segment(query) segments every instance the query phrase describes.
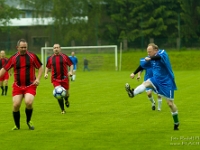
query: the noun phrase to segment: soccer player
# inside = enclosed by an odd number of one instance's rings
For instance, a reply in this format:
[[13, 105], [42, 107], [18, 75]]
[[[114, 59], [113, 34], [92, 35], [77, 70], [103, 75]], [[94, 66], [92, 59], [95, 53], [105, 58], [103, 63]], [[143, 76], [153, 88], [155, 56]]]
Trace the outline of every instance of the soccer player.
[[[0, 79], [0, 86], [2, 90], [1, 96], [2, 95], [7, 95], [8, 87], [9, 74], [7, 71]], [[8, 60], [5, 56], [5, 51], [3, 50], [1, 50], [0, 55], [0, 70], [2, 68], [7, 61]]]
[[[130, 85], [126, 82], [125, 88], [130, 98], [131, 97], [132, 98], [137, 95], [143, 92], [148, 88], [153, 88], [156, 92], [157, 93], [166, 98], [167, 103], [171, 111], [173, 117], [174, 123], [174, 130], [179, 130], [179, 126], [178, 111], [176, 106], [174, 103], [174, 90], [177, 90], [174, 74], [172, 70], [168, 55], [165, 50], [159, 50], [158, 46], [154, 43], [150, 43], [147, 48], [147, 51], [148, 57], [145, 57], [140, 63], [141, 68], [147, 69], [148, 68], [152, 68], [153, 74], [153, 76], [134, 89], [130, 90]], [[135, 74], [131, 72], [130, 78], [134, 78]]]
[[72, 61], [74, 69], [73, 67], [73, 75], [72, 76], [71, 81], [75, 81], [76, 76], [76, 72], [78, 63], [78, 60], [76, 56], [75, 57], [75, 52], [71, 52], [71, 56], [69, 56], [70, 60]]
[[[61, 86], [66, 89], [67, 95], [66, 93], [65, 102], [66, 107], [69, 107], [70, 105], [68, 98], [69, 98], [69, 76], [72, 76], [73, 72], [73, 65], [71, 61], [68, 56], [64, 54], [61, 52], [61, 48], [59, 44], [54, 44], [53, 49], [54, 54], [49, 58], [47, 63], [46, 66], [44, 78], [47, 79], [48, 77], [48, 70], [51, 69], [51, 81], [55, 89], [56, 86]], [[58, 102], [61, 109], [61, 114], [65, 114], [66, 112], [64, 108], [64, 103], [63, 99], [58, 99]], [[68, 67], [70, 68], [69, 73], [68, 71]]]
[[[155, 110], [156, 109], [155, 102], [155, 101], [152, 94], [153, 90], [152, 88], [146, 88], [146, 90], [147, 96], [150, 101], [152, 104], [152, 110]], [[145, 70], [144, 81], [145, 81], [154, 75], [153, 74], [153, 73], [151, 68], [149, 68]], [[158, 106], [157, 110], [160, 111], [161, 111], [162, 101], [162, 97], [158, 94], [157, 93], [158, 102]], [[144, 70], [140, 71], [139, 70], [137, 80], [139, 81], [141, 77], [141, 74], [143, 71]], [[136, 74], [136, 72], [133, 73]]]
[[[17, 43], [17, 48], [18, 52], [11, 56], [3, 67], [0, 71], [0, 77], [2, 77], [9, 69], [13, 68], [14, 72], [14, 82], [12, 86], [13, 90], [12, 92], [13, 108], [13, 116], [15, 124], [14, 128], [11, 130], [19, 130], [20, 128], [20, 108], [23, 98], [26, 106], [25, 110], [26, 116], [26, 122], [30, 130], [34, 130], [34, 128], [33, 124], [31, 120], [33, 109], [33, 103], [36, 92], [37, 86], [39, 85], [43, 70], [42, 64], [37, 55], [33, 53], [28, 51], [28, 44], [25, 39], [20, 39]], [[35, 74], [35, 69], [38, 69], [38, 73], [37, 78]]]

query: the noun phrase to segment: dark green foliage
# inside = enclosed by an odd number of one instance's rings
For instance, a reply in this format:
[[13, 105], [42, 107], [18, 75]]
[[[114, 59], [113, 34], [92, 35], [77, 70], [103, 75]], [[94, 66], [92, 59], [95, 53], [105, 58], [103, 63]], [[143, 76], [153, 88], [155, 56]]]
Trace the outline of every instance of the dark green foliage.
[[[24, 0], [20, 0], [22, 4], [31, 8], [35, 11], [35, 17], [53, 17], [54, 20], [46, 30], [51, 38], [51, 43], [58, 41], [63, 45], [70, 45], [73, 40], [76, 45], [87, 45], [110, 44], [116, 44], [124, 40], [127, 40], [129, 44], [137, 47], [144, 44], [148, 39], [155, 39], [166, 38], [165, 43], [168, 45], [176, 45], [177, 38], [181, 38], [181, 46], [196, 46], [190, 43], [199, 43], [200, 29], [200, 1], [196, 0], [141, 0], [143, 1], [135, 0], [76, 0], [78, 1], [72, 0], [38, 0], [32, 1]], [[5, 1], [1, 0], [1, 7], [4, 6], [7, 10], [0, 9], [0, 16], [8, 15], [7, 19], [13, 18], [16, 14], [13, 8], [9, 8], [3, 4]], [[80, 19], [82, 16], [85, 19]]]
[[[19, 11], [13, 6], [8, 6], [5, 2], [5, 0], [0, 0], [0, 24], [6, 27], [7, 25], [8, 27], [9, 20], [14, 18], [18, 18], [18, 16], [20, 12], [21, 11]], [[5, 28], [1, 27], [0, 26], [0, 30], [5, 30]]]

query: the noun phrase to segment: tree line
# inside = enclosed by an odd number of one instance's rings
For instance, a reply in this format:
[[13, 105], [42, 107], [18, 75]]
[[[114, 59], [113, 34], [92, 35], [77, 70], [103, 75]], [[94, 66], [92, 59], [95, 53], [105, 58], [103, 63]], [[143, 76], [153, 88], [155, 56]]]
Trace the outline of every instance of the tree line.
[[[59, 41], [62, 43], [69, 43], [73, 41], [81, 45], [117, 44], [123, 42], [124, 44], [138, 46], [147, 42], [163, 39], [163, 44], [175, 45], [178, 43], [187, 46], [195, 46], [195, 43], [200, 43], [200, 1], [198, 0], [50, 0], [36, 0], [32, 1], [28, 0], [20, 0], [20, 4], [33, 9], [36, 16], [45, 17], [50, 16], [54, 18], [54, 22], [46, 29], [48, 33], [50, 33], [54, 41]], [[5, 0], [0, 0], [0, 19], [4, 20], [4, 24], [12, 18], [17, 18], [22, 11], [17, 9], [18, 8], [11, 7], [5, 4]], [[81, 20], [80, 17], [87, 17], [88, 20]], [[1, 26], [0, 30], [5, 30]]]

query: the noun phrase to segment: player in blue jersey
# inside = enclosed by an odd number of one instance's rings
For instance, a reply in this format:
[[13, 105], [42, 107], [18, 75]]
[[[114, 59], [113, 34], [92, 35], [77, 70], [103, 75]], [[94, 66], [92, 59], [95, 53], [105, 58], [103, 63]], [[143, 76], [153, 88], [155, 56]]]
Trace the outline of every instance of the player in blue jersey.
[[76, 76], [76, 72], [78, 63], [78, 60], [76, 56], [75, 57], [75, 52], [71, 52], [71, 56], [69, 56], [69, 57], [72, 62], [74, 67], [73, 70], [73, 74], [71, 78], [71, 81], [75, 81]]
[[[159, 94], [163, 97], [166, 98], [167, 103], [170, 108], [173, 117], [174, 123], [174, 130], [179, 130], [179, 126], [178, 111], [176, 106], [174, 103], [174, 90], [177, 90], [174, 74], [172, 70], [168, 55], [165, 50], [159, 50], [157, 45], [153, 44], [155, 43], [150, 43], [147, 48], [147, 51], [148, 57], [146, 57], [142, 60], [140, 61], [140, 65], [136, 71], [140, 71], [143, 69], [152, 68], [153, 74], [153, 76], [134, 89], [131, 89], [129, 84], [127, 83], [126, 82], [125, 88], [130, 98], [131, 97], [132, 98], [137, 95], [143, 92], [148, 88], [152, 88]], [[135, 74], [133, 72], [129, 77], [134, 78]]]
[[[146, 90], [147, 96], [150, 101], [152, 104], [152, 110], [155, 110], [156, 108], [155, 104], [155, 100], [154, 100], [153, 96], [152, 92], [153, 94], [153, 89], [151, 88], [146, 88]], [[148, 80], [149, 78], [153, 76], [153, 73], [151, 68], [149, 68], [145, 70], [144, 81]], [[162, 102], [162, 98], [158, 93], [157, 95], [158, 106], [157, 110], [160, 111], [161, 111]], [[139, 81], [141, 77], [141, 72], [142, 74], [143, 70], [139, 72], [138, 71], [138, 75], [137, 80]]]

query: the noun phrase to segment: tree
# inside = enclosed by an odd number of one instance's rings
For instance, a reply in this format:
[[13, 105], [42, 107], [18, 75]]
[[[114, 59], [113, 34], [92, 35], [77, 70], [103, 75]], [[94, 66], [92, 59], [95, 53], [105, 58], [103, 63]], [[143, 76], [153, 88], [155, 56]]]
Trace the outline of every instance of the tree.
[[79, 42], [79, 44], [84, 44], [78, 41], [84, 41], [86, 42], [91, 40], [88, 38], [95, 39], [97, 36], [96, 25], [99, 21], [98, 17], [99, 13], [97, 13], [98, 9], [95, 9], [99, 6], [98, 4], [99, 0], [79, 0], [75, 1], [69, 0], [51, 0], [53, 1], [45, 0], [35, 0], [33, 4], [29, 1], [25, 0], [21, 0], [22, 3], [34, 9], [37, 15], [40, 14], [41, 17], [45, 17], [45, 14], [49, 13], [49, 16], [53, 17], [53, 23], [48, 26], [47, 32], [52, 33], [51, 35], [53, 38], [52, 42], [57, 41], [58, 41], [62, 44], [66, 45], [73, 41]]
[[[20, 13], [16, 8], [8, 6], [5, 2], [5, 0], [0, 0], [0, 24], [4, 26], [4, 27], [7, 26], [10, 20], [10, 19], [17, 18], [19, 17], [19, 13]], [[2, 30], [2, 26], [0, 29]]]
[[183, 0], [179, 0], [182, 11], [180, 13], [180, 17], [182, 21], [180, 26], [181, 28], [181, 36], [184, 41], [184, 43], [189, 43], [184, 46], [192, 46], [192, 43], [199, 43], [200, 41], [199, 37], [200, 35], [200, 1], [194, 0], [186, 0], [188, 1]]
[[107, 24], [106, 28], [106, 33], [108, 33], [106, 36], [112, 39], [116, 37], [118, 38], [118, 41], [122, 41], [122, 40], [127, 38], [128, 42], [132, 42], [140, 38], [144, 38], [167, 37], [176, 37], [178, 33], [177, 28], [177, 19], [178, 13], [175, 11], [179, 10], [179, 3], [174, 0], [156, 0], [158, 1], [150, 0], [145, 0], [141, 1], [133, 0], [115, 0], [113, 1], [108, 1], [108, 14], [111, 18], [111, 22]]

